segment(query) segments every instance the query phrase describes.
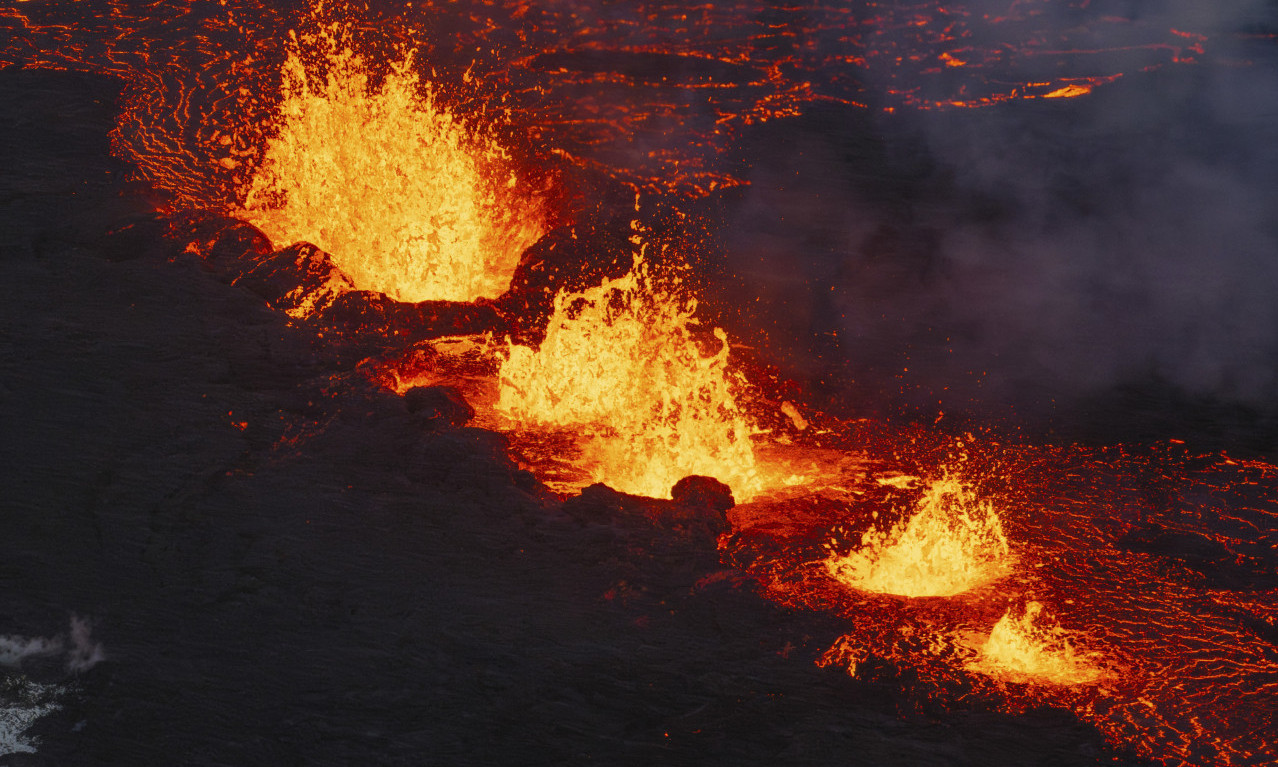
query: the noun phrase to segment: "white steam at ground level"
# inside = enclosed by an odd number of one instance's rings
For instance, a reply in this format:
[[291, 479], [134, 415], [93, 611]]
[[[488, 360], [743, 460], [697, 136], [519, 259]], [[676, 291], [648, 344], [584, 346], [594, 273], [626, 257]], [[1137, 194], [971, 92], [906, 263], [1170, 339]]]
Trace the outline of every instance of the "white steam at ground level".
[[42, 661], [52, 663], [73, 674], [85, 672], [105, 658], [101, 644], [91, 638], [91, 622], [79, 616], [72, 616], [68, 632], [64, 635], [49, 637], [0, 636], [0, 756], [18, 753], [36, 753], [38, 742], [26, 735], [27, 730], [40, 718], [60, 708], [59, 700], [67, 691], [66, 685], [37, 682], [24, 671], [25, 665]]

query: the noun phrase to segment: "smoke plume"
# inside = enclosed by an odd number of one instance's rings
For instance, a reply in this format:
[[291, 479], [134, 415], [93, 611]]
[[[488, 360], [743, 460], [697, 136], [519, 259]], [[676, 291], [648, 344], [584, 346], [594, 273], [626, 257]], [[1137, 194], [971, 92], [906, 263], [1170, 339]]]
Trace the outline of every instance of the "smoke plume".
[[[981, 109], [903, 110], [862, 119], [835, 111], [799, 120], [783, 150], [755, 165], [752, 188], [734, 220], [732, 242], [744, 277], [784, 308], [769, 320], [780, 338], [831, 336], [824, 349], [815, 343], [795, 363], [823, 380], [843, 375], [867, 398], [874, 391], [898, 404], [942, 410], [1003, 406], [1037, 412], [1102, 398], [1121, 387], [1162, 387], [1180, 396], [1269, 410], [1278, 398], [1278, 159], [1278, 56], [1276, 3], [1131, 2], [1108, 3], [967, 3], [969, 15], [1031, 14], [1037, 29], [1084, 30], [1090, 44], [1121, 64], [1133, 39], [1206, 39], [1198, 59], [1129, 73], [1081, 98], [1013, 102]], [[1007, 75], [1036, 78], [1043, 59], [1030, 57]]]

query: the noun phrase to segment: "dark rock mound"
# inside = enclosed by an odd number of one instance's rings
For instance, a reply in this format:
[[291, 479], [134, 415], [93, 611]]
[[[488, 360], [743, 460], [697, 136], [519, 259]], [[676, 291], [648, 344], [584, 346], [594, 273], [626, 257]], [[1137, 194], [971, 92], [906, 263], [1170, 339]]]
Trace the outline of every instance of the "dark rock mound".
[[473, 427], [464, 426], [444, 432], [423, 434], [408, 456], [407, 477], [420, 484], [440, 489], [465, 492], [482, 496], [502, 493], [510, 488], [521, 485], [518, 468], [509, 457], [509, 441], [504, 435]]
[[489, 332], [501, 335], [507, 326], [494, 307], [481, 299], [473, 303], [446, 301], [399, 302], [374, 291], [351, 290], [334, 297], [332, 301], [318, 311], [314, 319], [319, 324], [340, 329], [343, 333], [373, 335], [385, 338], [418, 339]]
[[[580, 495], [566, 500], [562, 508], [566, 514], [584, 524], [603, 524], [632, 533], [645, 532], [674, 539], [685, 539], [716, 548], [718, 535], [728, 530], [728, 524], [724, 513], [730, 506], [731, 494], [726, 485], [705, 477], [691, 477], [681, 481], [680, 498], [675, 500], [653, 499], [619, 492], [602, 484], [594, 484], [583, 489]], [[725, 494], [729, 502], [727, 507], [723, 506]]]
[[692, 509], [704, 508], [722, 514], [736, 504], [729, 486], [711, 477], [691, 475], [680, 479], [672, 488], [671, 496], [676, 504]]
[[457, 388], [449, 386], [425, 386], [410, 388], [404, 395], [404, 402], [409, 412], [418, 416], [429, 429], [459, 428], [474, 418], [475, 412]]
[[243, 260], [252, 260], [272, 253], [273, 247], [268, 237], [251, 224], [231, 217], [199, 211], [189, 211], [176, 214], [155, 214], [130, 217], [108, 228], [96, 241], [97, 249], [107, 260], [118, 262], [142, 258], [170, 260], [183, 253], [196, 255], [216, 271], [221, 267]]
[[622, 221], [590, 220], [575, 225], [560, 227], [547, 234], [525, 252], [508, 289], [495, 303], [496, 308], [510, 323], [511, 336], [519, 343], [540, 343], [553, 308], [554, 298], [559, 291], [578, 292], [626, 274], [633, 262], [628, 225]]

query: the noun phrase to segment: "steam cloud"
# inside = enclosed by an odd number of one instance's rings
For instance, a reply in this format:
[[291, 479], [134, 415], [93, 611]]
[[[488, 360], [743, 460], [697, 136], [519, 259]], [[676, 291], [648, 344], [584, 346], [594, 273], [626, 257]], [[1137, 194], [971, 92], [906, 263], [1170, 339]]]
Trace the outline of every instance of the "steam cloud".
[[72, 615], [67, 636], [40, 637], [0, 636], [0, 667], [16, 668], [29, 658], [64, 654], [67, 671], [74, 673], [85, 672], [106, 658], [101, 645], [93, 640], [91, 634], [91, 622], [85, 618]]
[[[1118, 386], [1158, 384], [1186, 395], [1272, 410], [1278, 396], [1278, 142], [1278, 3], [1129, 2], [1073, 8], [1064, 3], [1019, 3], [1049, 17], [1035, 24], [1064, 30], [1089, 19], [1096, 49], [1129, 43], [1105, 35], [1178, 30], [1207, 36], [1207, 56], [1198, 64], [1171, 65], [1150, 73], [1134, 72], [1084, 98], [1016, 103], [985, 109], [897, 114], [875, 119], [864, 137], [851, 136], [858, 128], [808, 120], [785, 152], [756, 166], [752, 190], [735, 222], [744, 271], [787, 308], [784, 323], [833, 336], [848, 369], [931, 407], [971, 407], [1000, 401], [1028, 409], [1103, 395]], [[1010, 2], [968, 2], [971, 15], [1007, 13]], [[1124, 24], [1097, 22], [1105, 16], [1129, 19]]]

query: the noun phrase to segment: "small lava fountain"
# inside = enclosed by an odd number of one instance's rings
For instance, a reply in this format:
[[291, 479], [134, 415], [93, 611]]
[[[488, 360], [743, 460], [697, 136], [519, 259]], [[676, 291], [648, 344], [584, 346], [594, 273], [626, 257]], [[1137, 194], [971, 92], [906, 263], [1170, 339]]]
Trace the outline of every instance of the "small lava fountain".
[[369, 63], [356, 51], [347, 28], [337, 23], [322, 26], [319, 32], [291, 36], [283, 70], [282, 97], [275, 134], [267, 142], [260, 164], [243, 194], [242, 215], [279, 244], [307, 240], [328, 252], [357, 288], [381, 292], [399, 301], [449, 300], [460, 301], [497, 297], [508, 287], [522, 251], [545, 232], [543, 207], [536, 193], [526, 188], [508, 152], [476, 125], [448, 111], [435, 87], [418, 79], [413, 51], [406, 52], [378, 81]]
[[1026, 604], [1023, 614], [1018, 617], [1010, 609], [993, 627], [988, 638], [979, 651], [979, 658], [966, 665], [968, 669], [1009, 681], [1045, 683], [1060, 685], [1095, 684], [1104, 676], [1092, 657], [1076, 650], [1066, 632], [1051, 620], [1042, 603], [1031, 601]]
[[[640, 251], [629, 273], [578, 293], [558, 293], [545, 337], [538, 349], [512, 344], [501, 366], [498, 410], [525, 425], [579, 427], [590, 435], [587, 459], [595, 464], [595, 478], [625, 492], [664, 498], [678, 479], [693, 474], [712, 476], [730, 485], [739, 497], [754, 495], [761, 487], [751, 439], [753, 427], [739, 406], [734, 391], [741, 382], [728, 366], [729, 346], [725, 332], [717, 328], [707, 332], [695, 320], [696, 301], [680, 294], [678, 282], [658, 279]], [[710, 353], [704, 352], [703, 340], [719, 347]]]
[[990, 501], [978, 499], [972, 490], [953, 477], [945, 476], [934, 481], [924, 494], [914, 515], [885, 531], [872, 528], [862, 535], [861, 548], [843, 555], [833, 554], [824, 562], [830, 575], [842, 583], [860, 590], [914, 597], [956, 595], [997, 579], [1009, 569], [1011, 557], [999, 517]]

